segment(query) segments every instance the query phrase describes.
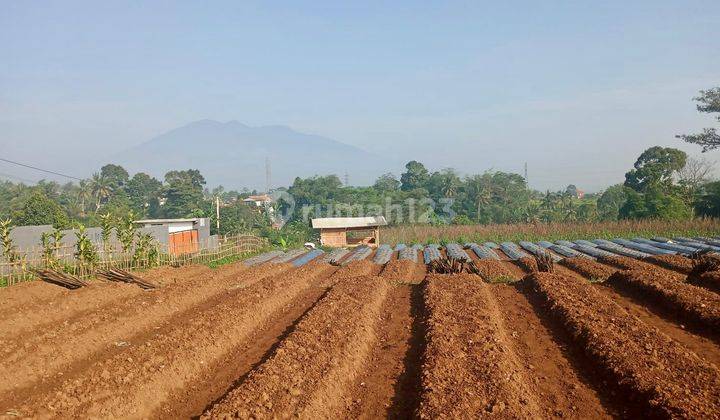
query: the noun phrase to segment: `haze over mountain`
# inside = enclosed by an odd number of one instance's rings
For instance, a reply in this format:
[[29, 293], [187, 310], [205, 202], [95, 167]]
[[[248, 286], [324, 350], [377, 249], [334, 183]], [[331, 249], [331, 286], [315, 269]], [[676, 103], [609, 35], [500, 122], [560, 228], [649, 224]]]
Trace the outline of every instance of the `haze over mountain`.
[[251, 127], [237, 121], [221, 122], [210, 120], [200, 120], [170, 131], [141, 144], [109, 157], [107, 161], [121, 164], [130, 172], [146, 172], [161, 179], [168, 170], [199, 169], [210, 186], [222, 185], [228, 188], [244, 188], [265, 190], [265, 159], [270, 158], [273, 187], [290, 185], [296, 177], [335, 174], [343, 178], [347, 172], [352, 185], [364, 185], [372, 183], [380, 174], [389, 171], [397, 171], [400, 165], [386, 158], [379, 157], [359, 148], [320, 136], [301, 133], [285, 126], [273, 126]]

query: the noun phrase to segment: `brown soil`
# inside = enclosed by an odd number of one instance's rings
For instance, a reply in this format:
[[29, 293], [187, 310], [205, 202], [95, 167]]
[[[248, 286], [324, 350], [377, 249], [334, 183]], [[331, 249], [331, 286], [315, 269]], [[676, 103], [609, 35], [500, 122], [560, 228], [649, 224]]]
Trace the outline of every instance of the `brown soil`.
[[189, 388], [172, 394], [157, 411], [165, 418], [197, 418], [226, 395], [239, 384], [243, 382], [252, 371], [269, 359], [283, 340], [297, 328], [297, 324], [316, 306], [330, 289], [323, 284], [323, 280], [328, 278], [338, 268], [317, 263], [315, 267], [296, 270], [292, 276], [309, 276], [314, 279], [309, 289], [276, 314], [261, 328], [254, 330], [245, 345], [239, 346], [211, 365], [203, 373], [201, 378]]
[[417, 268], [417, 264], [408, 260], [399, 260], [392, 260], [383, 268], [381, 273], [382, 277], [392, 281], [401, 282], [410, 282], [415, 274]]
[[588, 380], [594, 373], [587, 370], [588, 360], [580, 352], [568, 350], [571, 339], [546, 319], [542, 319], [537, 315], [532, 303], [523, 295], [524, 283], [513, 285], [493, 285], [492, 289], [503, 317], [505, 325], [510, 333], [510, 339], [514, 349], [528, 373], [529, 383], [533, 391], [538, 397], [546, 418], [554, 417], [573, 418], [608, 418], [615, 414], [615, 410], [607, 400], [603, 401]]
[[523, 257], [513, 262], [519, 267], [526, 273], [530, 273], [537, 272], [538, 270], [537, 262], [533, 258], [527, 257]]
[[566, 258], [560, 261], [560, 264], [568, 268], [592, 281], [606, 281], [617, 269], [612, 268], [587, 258], [577, 257], [572, 258]]
[[267, 418], [271, 417], [334, 418], [352, 405], [346, 390], [362, 369], [376, 340], [381, 308], [391, 288], [386, 280], [376, 277], [361, 277], [339, 281], [332, 289], [298, 325], [295, 331], [285, 338], [271, 357], [257, 369], [250, 374], [247, 379], [207, 412], [204, 417], [214, 417]]
[[7, 287], [0, 288], [0, 300], [4, 312], [13, 310], [24, 311], [29, 309], [30, 305], [39, 305], [57, 298], [64, 293], [70, 293], [70, 291], [61, 287], [40, 281], [26, 281]]
[[713, 271], [711, 272], [707, 272], [702, 274], [698, 277], [689, 277], [688, 282], [716, 293], [720, 293], [720, 271]]
[[[222, 266], [219, 268], [214, 270], [204, 265], [185, 265], [187, 266], [176, 267], [166, 266], [140, 271], [134, 272], [137, 276], [161, 285], [171, 284], [178, 280], [182, 280], [190, 276], [199, 277], [204, 277], [215, 271], [219, 271], [224, 270], [226, 266]], [[248, 267], [238, 263], [233, 265], [247, 269]]]
[[614, 287], [624, 289], [660, 305], [669, 311], [675, 313], [689, 322], [693, 322], [712, 331], [717, 331], [720, 326], [720, 295], [690, 284], [680, 282], [658, 270], [647, 270], [638, 269], [617, 272], [609, 278], [608, 283]]
[[634, 269], [660, 271], [666, 273], [667, 276], [681, 281], [685, 281], [685, 277], [680, 273], [665, 269], [653, 264], [623, 256], [614, 256], [610, 257], [602, 257], [598, 258], [598, 262], [616, 267], [622, 270], [636, 270]]
[[537, 273], [525, 278], [536, 294], [547, 302], [548, 310], [563, 324], [579, 346], [601, 367], [622, 393], [637, 404], [647, 416], [669, 418], [703, 418], [716, 417], [720, 409], [720, 372], [714, 365], [710, 364], [675, 341], [626, 312], [611, 300], [602, 295], [589, 283], [553, 274]]
[[[7, 311], [0, 321], [0, 337], [7, 338], [11, 335], [32, 330], [33, 335], [37, 334], [37, 328], [82, 315], [107, 305], [113, 305], [120, 301], [132, 298], [145, 292], [136, 285], [117, 283], [96, 279], [90, 281], [88, 286], [75, 290], [68, 290], [61, 287], [40, 281], [32, 281], [0, 289], [0, 307]], [[189, 279], [201, 273], [206, 273], [211, 270], [205, 266], [188, 266], [180, 268], [162, 267], [136, 273], [143, 278], [164, 286]], [[5, 347], [4, 353], [10, 350]]]
[[476, 277], [468, 275], [445, 276], [431, 275], [426, 282], [425, 301], [428, 310], [427, 347], [423, 363], [422, 394], [418, 413], [421, 418], [475, 418], [492, 415], [519, 418], [536, 418], [541, 416], [542, 410], [536, 394], [531, 391], [523, 364], [513, 350], [509, 334], [488, 285], [477, 281]]
[[347, 265], [342, 267], [333, 275], [333, 279], [341, 279], [355, 277], [378, 275], [383, 270], [383, 266], [374, 263], [368, 259], [364, 259], [366, 260], [354, 261]]
[[[555, 274], [534, 273], [518, 284], [487, 284], [475, 275], [430, 275], [425, 264], [393, 260], [384, 267], [365, 260], [340, 268], [316, 261], [300, 268], [268, 263], [249, 268], [239, 263], [211, 270], [203, 266], [154, 269], [140, 275], [163, 286], [145, 292], [134, 286], [93, 280], [89, 287], [71, 291], [36, 281], [0, 290], [0, 303], [5, 311], [0, 330], [0, 415], [27, 417], [87, 417], [182, 418], [226, 414], [263, 417], [364, 418], [478, 418], [492, 415], [505, 418], [720, 417], [719, 340], [709, 332], [719, 326], [720, 295], [684, 282], [684, 275], [646, 262], [619, 257], [613, 267], [584, 259], [569, 259], [555, 266]], [[486, 277], [518, 276], [524, 271], [511, 261], [479, 260], [472, 256]], [[587, 280], [607, 277], [620, 264], [636, 268], [625, 275], [616, 274], [601, 286]], [[720, 279], [720, 273], [709, 273], [707, 279]], [[703, 332], [692, 326], [703, 322]]]
[[[244, 344], [253, 331], [263, 325], [273, 313], [283, 308], [308, 287], [312, 279], [304, 276], [277, 275], [268, 277], [249, 286], [228, 288], [220, 295], [156, 328], [152, 328], [142, 337], [119, 346], [110, 342], [113, 351], [83, 361], [73, 370], [63, 372], [53, 378], [55, 383], [25, 391], [25, 396], [15, 392], [15, 403], [3, 402], [0, 406], [16, 408], [18, 412], [28, 416], [95, 417], [122, 417], [147, 416], [155, 411], [171, 394], [194, 384], [211, 363], [235, 347]], [[264, 269], [259, 266], [258, 274]]]
[[[148, 331], [178, 316], [190, 316], [198, 305], [224, 294], [231, 290], [236, 290], [288, 269], [288, 266], [270, 265], [247, 271], [239, 263], [220, 272], [220, 278], [209, 278], [201, 282], [192, 277], [153, 291], [140, 293], [128, 299], [109, 305], [94, 306], [92, 301], [68, 312], [68, 317], [29, 331], [23, 330], [3, 336], [0, 340], [5, 356], [0, 362], [0, 396], [11, 389], [22, 394], [22, 390], [31, 386], [37, 386], [39, 382], [52, 382], [58, 379], [56, 375], [85, 366], [86, 358], [105, 353], [114, 353], [126, 343], [134, 343]], [[72, 337], [72, 340], [63, 340], [62, 337]]]
[[648, 304], [647, 300], [640, 300], [632, 294], [624, 294], [622, 290], [614, 289], [605, 284], [599, 284], [596, 288], [600, 293], [612, 300], [626, 311], [650, 326], [654, 327], [716, 366], [720, 368], [720, 347], [711, 339], [694, 333], [685, 325], [687, 321], [681, 317], [674, 316], [661, 308]]
[[516, 280], [520, 278], [517, 274], [510, 270], [504, 262], [493, 260], [483, 260], [479, 259], [474, 262], [480, 272], [480, 276], [487, 282], [505, 282], [511, 280]]
[[657, 265], [661, 267], [687, 275], [693, 270], [693, 264], [691, 259], [680, 255], [661, 255], [659, 256], [651, 256], [644, 259], [644, 261]]
[[[93, 310], [108, 304], [113, 304], [119, 300], [130, 299], [145, 292], [137, 286], [128, 284], [99, 281], [92, 281], [88, 286], [72, 291], [47, 283], [38, 281], [31, 283], [40, 287], [57, 289], [60, 293], [55, 294], [49, 299], [38, 299], [33, 301], [15, 302], [7, 311], [5, 307], [6, 299], [0, 293], [0, 305], [3, 309], [4, 314], [0, 319], [0, 345], [3, 349], [0, 353], [8, 353], [11, 349], [3, 344], [3, 340], [19, 335], [26, 334], [34, 335], [49, 324], [55, 324], [64, 320], [88, 313]], [[25, 285], [9, 286], [9, 289], [14, 289]]]

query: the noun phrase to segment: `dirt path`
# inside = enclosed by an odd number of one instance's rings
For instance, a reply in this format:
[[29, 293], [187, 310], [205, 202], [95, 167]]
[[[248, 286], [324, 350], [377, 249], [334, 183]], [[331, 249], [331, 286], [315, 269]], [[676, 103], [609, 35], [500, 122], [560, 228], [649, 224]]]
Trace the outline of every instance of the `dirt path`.
[[269, 359], [248, 375], [247, 379], [206, 412], [203, 417], [212, 418], [233, 415], [243, 418], [287, 418], [296, 416], [302, 418], [335, 418], [342, 415], [350, 403], [347, 391], [367, 361], [376, 342], [381, 310], [391, 287], [386, 280], [378, 277], [364, 276], [340, 280], [298, 325], [294, 332], [283, 340]]
[[[381, 275], [395, 285], [391, 290], [381, 313], [381, 321], [378, 331], [378, 340], [367, 363], [355, 382], [350, 393], [352, 403], [344, 417], [355, 418], [408, 418], [413, 415], [419, 402], [420, 384], [420, 368], [424, 345], [424, 313], [421, 283], [426, 274], [426, 265], [397, 260], [391, 261]], [[402, 278], [401, 285], [397, 283], [398, 272]]]
[[617, 408], [612, 406], [610, 395], [599, 396], [595, 388], [601, 388], [602, 382], [592, 376], [593, 372], [585, 368], [587, 362], [586, 357], [570, 347], [568, 337], [556, 328], [546, 319], [541, 319], [533, 306], [522, 291], [525, 287], [521, 284], [511, 285], [498, 284], [490, 286], [503, 318], [504, 324], [509, 332], [508, 338], [515, 352], [528, 372], [527, 376], [532, 391], [537, 395], [545, 417], [579, 418], [609, 418], [618, 413]]
[[422, 393], [418, 415], [422, 418], [475, 418], [492, 415], [510, 418], [541, 418], [543, 411], [537, 394], [532, 391], [527, 371], [513, 349], [510, 333], [504, 324], [503, 318], [488, 285], [479, 280], [478, 276], [466, 275], [445, 276], [431, 275], [425, 283], [424, 299], [428, 313], [427, 346], [423, 362]]
[[270, 276], [250, 286], [226, 291], [222, 296], [212, 300], [184, 318], [176, 319], [155, 331], [142, 343], [131, 343], [107, 358], [86, 361], [83, 370], [70, 375], [64, 375], [55, 386], [41, 390], [35, 390], [12, 406], [1, 404], [4, 409], [13, 408], [23, 415], [46, 417], [146, 417], [157, 411], [173, 394], [193, 386], [203, 375], [207, 368], [237, 347], [246, 345], [253, 332], [268, 321], [272, 315], [288, 305], [310, 287], [313, 278], [299, 270], [291, 275]]

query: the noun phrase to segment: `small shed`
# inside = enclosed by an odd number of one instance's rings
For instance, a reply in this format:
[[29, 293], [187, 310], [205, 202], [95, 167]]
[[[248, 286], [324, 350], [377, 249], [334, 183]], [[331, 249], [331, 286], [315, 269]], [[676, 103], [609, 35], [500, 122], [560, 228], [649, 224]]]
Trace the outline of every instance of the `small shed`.
[[377, 246], [380, 240], [380, 226], [386, 226], [387, 222], [383, 216], [373, 216], [369, 217], [350, 217], [318, 218], [312, 219], [312, 228], [320, 230], [320, 240], [322, 246], [338, 247], [362, 245]]
[[207, 242], [210, 230], [209, 218], [192, 218], [190, 219], [154, 219], [140, 220], [133, 222], [137, 225], [150, 231], [152, 236], [161, 243], [168, 245], [169, 252], [174, 255], [179, 255], [197, 252], [200, 250], [200, 245]]

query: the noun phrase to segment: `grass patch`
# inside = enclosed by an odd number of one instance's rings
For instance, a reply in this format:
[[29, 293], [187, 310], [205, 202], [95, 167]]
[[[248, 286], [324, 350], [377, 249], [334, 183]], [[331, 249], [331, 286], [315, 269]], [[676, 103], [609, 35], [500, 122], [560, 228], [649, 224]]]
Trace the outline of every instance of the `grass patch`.
[[435, 243], [444, 244], [452, 242], [473, 242], [482, 243], [488, 241], [499, 243], [506, 241], [516, 242], [521, 240], [532, 241], [546, 240], [550, 241], [561, 240], [594, 239], [599, 238], [603, 239], [663, 236], [671, 238], [677, 236], [717, 236], [720, 232], [720, 219], [706, 218], [699, 218], [691, 220], [675, 221], [653, 220], [627, 220], [607, 222], [585, 222], [483, 225], [449, 225], [445, 226], [409, 225], [396, 226], [383, 229], [382, 236], [384, 242], [393, 245], [400, 243], [420, 243], [424, 244]]

